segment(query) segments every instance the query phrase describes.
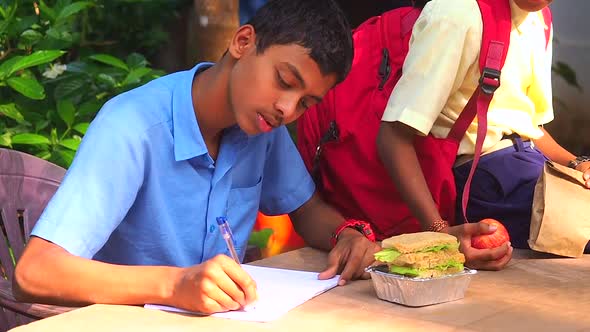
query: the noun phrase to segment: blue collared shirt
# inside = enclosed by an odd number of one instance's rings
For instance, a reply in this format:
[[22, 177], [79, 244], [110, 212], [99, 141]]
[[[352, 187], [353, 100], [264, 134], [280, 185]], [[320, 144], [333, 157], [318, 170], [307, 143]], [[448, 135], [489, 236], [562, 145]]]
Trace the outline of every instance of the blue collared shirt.
[[75, 255], [117, 264], [190, 266], [202, 262], [228, 250], [216, 223], [216, 216], [227, 216], [234, 235], [238, 254], [242, 257], [258, 211], [268, 214], [288, 213], [299, 207], [311, 197], [315, 187], [285, 127], [281, 127], [267, 134], [248, 136], [237, 126], [225, 129], [216, 162], [210, 157], [197, 123], [192, 103], [191, 88], [195, 72], [211, 64], [199, 64], [191, 70], [168, 75], [116, 97], [105, 104], [89, 128], [73, 162], [59, 188], [33, 230], [32, 235], [51, 241]]

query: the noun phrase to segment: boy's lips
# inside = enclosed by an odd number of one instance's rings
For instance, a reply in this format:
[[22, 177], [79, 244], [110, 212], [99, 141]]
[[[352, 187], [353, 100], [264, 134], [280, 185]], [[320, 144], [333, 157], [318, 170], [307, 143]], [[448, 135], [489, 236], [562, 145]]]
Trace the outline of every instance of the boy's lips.
[[257, 113], [258, 125], [259, 129], [263, 132], [271, 132], [274, 127], [271, 123], [264, 118], [260, 113]]

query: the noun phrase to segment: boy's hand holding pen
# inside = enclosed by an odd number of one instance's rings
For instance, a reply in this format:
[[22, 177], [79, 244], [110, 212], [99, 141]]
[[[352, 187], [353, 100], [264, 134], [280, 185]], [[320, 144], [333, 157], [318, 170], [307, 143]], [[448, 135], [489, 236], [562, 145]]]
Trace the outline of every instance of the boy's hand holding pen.
[[217, 220], [222, 235], [228, 246], [232, 258], [226, 255], [220, 254], [200, 264], [186, 268], [180, 268], [174, 277], [173, 288], [170, 292], [165, 290], [167, 300], [162, 304], [175, 306], [184, 309], [207, 314], [235, 310], [245, 309], [257, 300], [256, 283], [245, 270], [241, 268], [239, 259], [233, 241], [233, 237], [225, 218], [221, 217]]

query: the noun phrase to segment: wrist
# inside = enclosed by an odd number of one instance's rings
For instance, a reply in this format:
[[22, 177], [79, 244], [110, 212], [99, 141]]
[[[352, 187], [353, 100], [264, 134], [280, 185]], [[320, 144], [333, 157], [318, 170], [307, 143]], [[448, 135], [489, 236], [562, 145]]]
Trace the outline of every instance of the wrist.
[[425, 230], [425, 231], [436, 232], [446, 232], [450, 226], [448, 222], [448, 221], [445, 220], [441, 218], [438, 218], [433, 221]]
[[346, 227], [348, 228], [344, 228], [340, 233], [339, 232], [338, 239], [342, 239], [348, 237], [357, 237], [359, 236], [364, 237], [364, 236], [361, 232], [356, 229], [351, 227]]
[[186, 268], [172, 267], [168, 267], [166, 273], [166, 278], [162, 280], [167, 280], [167, 282], [160, 283], [159, 292], [159, 303], [166, 305], [175, 305], [174, 300], [176, 296], [177, 289], [179, 288], [182, 283], [185, 276], [185, 272]]
[[340, 225], [336, 229], [332, 234], [330, 241], [332, 249], [342, 237], [356, 236], [353, 232], [365, 237], [374, 243], [375, 239], [375, 235], [369, 223], [364, 221], [352, 219], [347, 219]]
[[590, 156], [578, 156], [574, 159], [569, 161], [568, 165], [567, 166], [573, 169], [579, 170], [578, 167], [579, 166], [583, 163], [589, 161], [590, 161]]

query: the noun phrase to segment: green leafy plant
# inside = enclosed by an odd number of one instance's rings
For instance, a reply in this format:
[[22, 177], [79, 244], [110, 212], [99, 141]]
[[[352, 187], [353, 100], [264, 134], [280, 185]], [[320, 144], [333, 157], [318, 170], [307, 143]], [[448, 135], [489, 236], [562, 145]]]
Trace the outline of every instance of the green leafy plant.
[[583, 88], [579, 85], [575, 71], [567, 64], [561, 61], [557, 61], [552, 67], [552, 71], [561, 78], [569, 85], [576, 88], [576, 89], [581, 92]]
[[89, 30], [88, 10], [101, 11], [105, 9], [99, 2], [58, 0], [52, 5], [43, 1], [11, 1], [8, 5], [0, 0], [0, 146], [16, 149], [32, 154], [65, 167], [69, 166], [90, 122], [106, 100], [115, 95], [136, 87], [162, 75], [162, 71], [152, 69], [144, 56], [137, 53], [131, 53], [122, 58], [104, 53], [95, 51], [94, 43], [89, 42], [87, 34]]
[[183, 20], [181, 12], [191, 12], [187, 9], [192, 5], [193, 0], [101, 0], [94, 2], [99, 4], [100, 9], [93, 8], [92, 15], [86, 15], [82, 18], [86, 23], [86, 33], [87, 39], [86, 44], [92, 44], [93, 48], [114, 55], [123, 57], [133, 52], [138, 52], [145, 55], [149, 59], [153, 59], [170, 38], [168, 31], [174, 21], [179, 22]]
[[[575, 88], [580, 92], [584, 91], [580, 85], [579, 85], [575, 71], [566, 63], [559, 61], [552, 65], [552, 72], [559, 77], [568, 85]], [[554, 94], [553, 99], [554, 104], [560, 108], [558, 109], [567, 110], [568, 108], [567, 103], [560, 98]]]

